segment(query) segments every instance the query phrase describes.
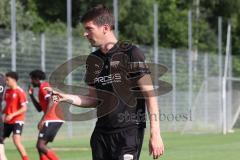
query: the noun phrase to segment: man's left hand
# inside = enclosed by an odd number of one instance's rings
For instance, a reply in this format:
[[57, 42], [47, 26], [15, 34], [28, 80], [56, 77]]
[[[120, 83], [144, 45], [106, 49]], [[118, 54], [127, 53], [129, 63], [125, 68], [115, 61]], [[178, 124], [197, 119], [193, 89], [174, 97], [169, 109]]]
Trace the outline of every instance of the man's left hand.
[[153, 159], [158, 159], [162, 154], [163, 156], [164, 150], [164, 145], [160, 134], [156, 133], [153, 133], [150, 138], [149, 143], [149, 154], [153, 156]]

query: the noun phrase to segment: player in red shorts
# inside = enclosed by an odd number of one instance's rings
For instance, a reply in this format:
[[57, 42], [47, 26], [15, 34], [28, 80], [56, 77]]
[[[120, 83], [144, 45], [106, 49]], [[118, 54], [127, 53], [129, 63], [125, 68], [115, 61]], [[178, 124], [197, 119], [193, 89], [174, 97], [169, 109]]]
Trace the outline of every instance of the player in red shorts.
[[9, 72], [5, 74], [6, 78], [6, 83], [9, 88], [6, 90], [4, 99], [6, 103], [6, 107], [4, 108], [3, 113], [5, 114], [4, 123], [4, 133], [3, 138], [9, 137], [13, 131], [13, 141], [19, 152], [21, 154], [22, 160], [27, 160], [29, 159], [24, 147], [22, 144], [21, 140], [21, 136], [23, 128], [25, 116], [25, 112], [27, 111], [27, 98], [25, 92], [19, 87], [17, 83], [18, 79], [18, 74], [15, 72]]
[[33, 87], [38, 87], [39, 89], [38, 97], [39, 103], [35, 98], [33, 92], [33, 90], [30, 86], [29, 93], [32, 101], [35, 107], [39, 112], [43, 111], [44, 114], [38, 125], [39, 133], [37, 144], [37, 148], [39, 153], [40, 159], [41, 160], [57, 160], [59, 159], [54, 152], [47, 147], [48, 142], [52, 142], [63, 123], [63, 119], [58, 113], [59, 108], [57, 103], [52, 103], [51, 101], [51, 97], [48, 93], [44, 88], [49, 87], [49, 83], [45, 81], [46, 77], [44, 72], [40, 70], [35, 70], [31, 72], [30, 72], [29, 76], [30, 76]]

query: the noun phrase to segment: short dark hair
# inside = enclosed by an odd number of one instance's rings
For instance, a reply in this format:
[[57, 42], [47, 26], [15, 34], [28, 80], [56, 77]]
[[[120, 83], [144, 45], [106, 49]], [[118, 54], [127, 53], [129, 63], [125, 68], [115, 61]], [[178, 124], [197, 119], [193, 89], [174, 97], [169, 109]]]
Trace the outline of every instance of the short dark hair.
[[17, 82], [18, 80], [18, 76], [17, 72], [11, 71], [9, 72], [8, 72], [4, 75], [7, 77], [9, 77], [16, 80]]
[[93, 23], [97, 24], [95, 25], [101, 26], [105, 24], [111, 25], [110, 26], [113, 31], [115, 29], [114, 22], [114, 18], [112, 13], [108, 8], [103, 5], [98, 5], [94, 7], [87, 11], [81, 18], [81, 23], [90, 22], [88, 21], [93, 21]]
[[30, 72], [29, 75], [32, 79], [45, 80], [46, 78], [46, 76], [44, 72], [40, 70], [34, 70]]

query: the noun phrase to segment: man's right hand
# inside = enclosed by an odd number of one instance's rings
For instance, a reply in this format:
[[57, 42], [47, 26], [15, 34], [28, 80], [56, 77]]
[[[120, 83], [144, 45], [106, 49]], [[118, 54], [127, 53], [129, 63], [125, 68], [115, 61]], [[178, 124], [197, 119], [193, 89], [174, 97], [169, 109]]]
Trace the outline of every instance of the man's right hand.
[[63, 101], [67, 101], [67, 99], [64, 93], [59, 92], [54, 90], [50, 87], [44, 87], [44, 90], [48, 91], [50, 94], [52, 99], [55, 103]]
[[43, 127], [44, 125], [44, 121], [41, 120], [38, 124], [38, 128], [39, 132]]
[[31, 85], [29, 85], [28, 90], [29, 95], [33, 95], [33, 89]]
[[6, 114], [4, 122], [7, 122], [12, 120], [14, 116], [11, 114], [7, 115]]

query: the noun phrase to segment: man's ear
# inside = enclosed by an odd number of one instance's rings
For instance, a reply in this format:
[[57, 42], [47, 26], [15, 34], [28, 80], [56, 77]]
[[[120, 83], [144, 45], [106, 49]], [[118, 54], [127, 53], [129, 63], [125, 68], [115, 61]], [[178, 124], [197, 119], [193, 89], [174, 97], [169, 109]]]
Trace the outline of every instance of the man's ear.
[[104, 24], [106, 25], [103, 25], [103, 33], [105, 34], [110, 31], [110, 26], [108, 24]]

